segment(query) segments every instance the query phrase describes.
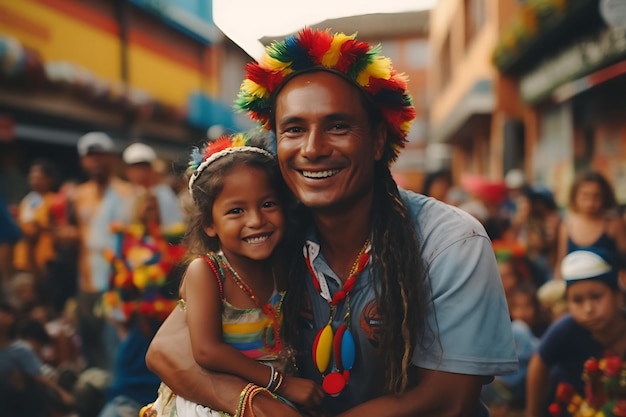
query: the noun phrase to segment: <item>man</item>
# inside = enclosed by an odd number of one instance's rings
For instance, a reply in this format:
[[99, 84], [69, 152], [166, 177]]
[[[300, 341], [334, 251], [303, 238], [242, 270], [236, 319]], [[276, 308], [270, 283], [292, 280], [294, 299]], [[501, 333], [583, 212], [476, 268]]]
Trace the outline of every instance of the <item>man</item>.
[[129, 181], [137, 188], [141, 191], [148, 191], [154, 194], [158, 202], [160, 221], [161, 225], [165, 228], [169, 228], [184, 221], [178, 198], [171, 187], [164, 183], [159, 182], [157, 173], [154, 168], [153, 164], [157, 161], [157, 156], [153, 148], [143, 143], [138, 142], [130, 145], [125, 149], [122, 155], [124, 161], [126, 165], [126, 175]]
[[124, 224], [129, 222], [132, 191], [130, 184], [115, 175], [114, 170], [117, 156], [112, 138], [102, 132], [90, 132], [80, 138], [77, 145], [81, 165], [89, 179], [77, 187], [74, 202], [77, 220], [77, 237], [79, 241], [79, 265], [78, 302], [77, 313], [84, 355], [88, 366], [94, 366], [109, 370], [113, 368], [113, 356], [117, 342], [116, 330], [109, 325], [105, 321], [97, 312], [97, 306], [103, 292], [109, 288], [109, 280], [111, 268], [104, 256], [104, 251], [114, 247], [115, 241], [110, 229], [111, 223], [118, 222]]
[[[281, 43], [269, 46], [260, 64], [250, 64], [237, 104], [250, 112], [252, 117], [276, 132], [277, 154], [282, 175], [299, 202], [300, 244], [297, 248], [288, 297], [283, 312], [288, 323], [285, 329], [297, 352], [300, 375], [320, 382], [328, 394], [323, 406], [325, 412], [345, 416], [417, 415], [432, 416], [487, 415], [478, 399], [481, 387], [492, 375], [515, 371], [516, 365], [510, 322], [491, 244], [480, 224], [463, 212], [432, 199], [397, 189], [388, 168], [404, 144], [414, 111], [403, 80], [392, 69], [389, 60], [353, 36], [305, 29]], [[147, 355], [148, 364], [176, 392], [191, 400], [233, 413], [246, 382], [228, 376], [203, 373], [190, 359], [183, 315], [176, 310], [165, 323]], [[330, 325], [332, 333], [342, 334], [341, 323], [348, 327], [355, 340], [354, 358], [344, 357], [343, 342], [324, 347], [318, 334]], [[264, 396], [255, 396], [253, 404], [255, 416], [298, 415], [294, 410]], [[370, 261], [361, 262], [363, 253], [371, 254]], [[321, 359], [330, 352], [330, 366]]]

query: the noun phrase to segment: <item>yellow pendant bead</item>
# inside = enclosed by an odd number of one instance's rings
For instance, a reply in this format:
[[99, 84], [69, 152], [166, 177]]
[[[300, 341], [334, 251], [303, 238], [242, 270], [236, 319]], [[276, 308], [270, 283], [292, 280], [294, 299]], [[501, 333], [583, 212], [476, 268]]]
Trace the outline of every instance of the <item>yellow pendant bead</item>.
[[320, 330], [316, 337], [313, 347], [313, 360], [320, 373], [324, 373], [329, 366], [332, 352], [333, 338], [333, 331], [332, 326], [329, 324]]

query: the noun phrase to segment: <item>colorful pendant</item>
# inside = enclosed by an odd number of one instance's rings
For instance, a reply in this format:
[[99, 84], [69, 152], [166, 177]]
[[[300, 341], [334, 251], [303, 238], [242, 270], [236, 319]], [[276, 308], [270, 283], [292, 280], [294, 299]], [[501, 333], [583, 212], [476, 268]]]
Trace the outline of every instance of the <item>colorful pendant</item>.
[[351, 370], [355, 362], [356, 354], [356, 346], [355, 341], [351, 332], [349, 328], [347, 328], [343, 335], [341, 343], [341, 363], [342, 365], [340, 369], [347, 371]]
[[317, 334], [314, 342], [312, 351], [313, 357], [313, 361], [320, 373], [324, 373], [328, 367], [330, 362], [333, 344], [333, 331], [330, 323], [323, 328]]
[[325, 392], [329, 395], [333, 397], [337, 396], [342, 392], [346, 385], [346, 379], [342, 373], [337, 371], [334, 371], [324, 376], [322, 383], [322, 387]]

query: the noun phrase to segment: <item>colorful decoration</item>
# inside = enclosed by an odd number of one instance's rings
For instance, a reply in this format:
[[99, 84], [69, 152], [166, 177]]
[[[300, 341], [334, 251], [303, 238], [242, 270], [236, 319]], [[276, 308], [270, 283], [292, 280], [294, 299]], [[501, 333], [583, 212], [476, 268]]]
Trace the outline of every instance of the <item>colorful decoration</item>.
[[[356, 283], [358, 276], [365, 268], [369, 262], [371, 247], [370, 241], [366, 240], [358, 255], [342, 288], [331, 296], [323, 274], [317, 272], [314, 268], [311, 260], [312, 256], [310, 247], [305, 244], [304, 251], [305, 262], [312, 277], [314, 286], [322, 297], [329, 303], [330, 311], [328, 323], [317, 334], [312, 347], [312, 359], [319, 372], [323, 375], [322, 387], [329, 396], [338, 396], [343, 390], [349, 381], [350, 373], [356, 358], [356, 344], [350, 329], [350, 301], [349, 296]], [[346, 300], [347, 308], [342, 322], [334, 332], [332, 325], [338, 305]]]
[[584, 397], [576, 393], [571, 385], [564, 383], [558, 385], [554, 403], [549, 406], [549, 413], [554, 417], [626, 417], [626, 367], [621, 357], [608, 352], [605, 357], [601, 359], [591, 358], [585, 362], [582, 378], [585, 383]]
[[378, 108], [385, 119], [388, 130], [388, 139], [383, 160], [389, 164], [396, 160], [401, 148], [405, 146], [411, 122], [416, 116], [411, 97], [407, 89], [406, 78], [394, 70], [390, 59], [380, 55], [380, 46], [371, 46], [365, 42], [357, 41], [356, 34], [350, 35], [306, 28], [281, 42], [275, 42], [265, 48], [265, 54], [259, 62], [249, 63], [246, 67], [246, 76], [234, 105], [241, 110], [248, 111], [251, 117], [269, 130], [272, 117], [271, 112], [273, 96], [288, 78], [298, 73], [318, 68], [340, 74], [360, 86]]
[[110, 250], [105, 251], [104, 257], [111, 263], [112, 271], [109, 290], [103, 294], [102, 303], [106, 317], [119, 322], [127, 322], [135, 313], [163, 321], [175, 306], [179, 294], [169, 294], [164, 289], [167, 283], [168, 275], [174, 265], [181, 261], [185, 253], [185, 248], [179, 241], [185, 226], [176, 226], [164, 233], [156, 224], [143, 225], [137, 224], [125, 226], [116, 223], [111, 225], [111, 230], [115, 236], [115, 246]]
[[192, 188], [194, 183], [206, 167], [215, 161], [227, 155], [237, 152], [255, 152], [266, 156], [271, 159], [275, 158], [271, 153], [266, 150], [256, 146], [249, 146], [250, 137], [243, 133], [238, 133], [230, 136], [225, 135], [218, 138], [214, 141], [208, 143], [202, 151], [196, 148], [194, 148], [190, 156], [189, 167], [194, 170], [190, 178], [188, 186], [189, 193], [193, 196]]

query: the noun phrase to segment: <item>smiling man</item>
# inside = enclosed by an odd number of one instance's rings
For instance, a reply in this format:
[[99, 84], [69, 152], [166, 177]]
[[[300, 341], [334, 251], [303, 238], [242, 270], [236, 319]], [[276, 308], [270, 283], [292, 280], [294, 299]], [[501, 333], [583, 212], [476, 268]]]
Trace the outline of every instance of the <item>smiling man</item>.
[[[388, 169], [404, 145], [414, 112], [404, 79], [392, 69], [390, 60], [353, 36], [306, 29], [280, 43], [270, 45], [260, 63], [249, 64], [237, 104], [276, 135], [278, 160], [283, 177], [300, 204], [294, 213], [296, 220], [292, 272], [288, 297], [285, 303], [285, 333], [294, 349], [300, 375], [318, 381], [328, 394], [323, 405], [323, 413], [346, 416], [480, 416], [489, 414], [479, 401], [480, 388], [495, 375], [515, 371], [517, 366], [509, 317], [491, 243], [481, 225], [466, 213], [431, 198], [398, 189]], [[175, 392], [216, 409], [239, 413], [238, 398], [245, 398], [246, 382], [230, 376], [209, 374], [194, 365], [186, 347], [189, 343], [183, 316], [174, 312], [157, 335], [147, 358], [149, 365]], [[267, 397], [257, 395], [252, 403], [256, 416], [299, 415], [295, 410]]]

